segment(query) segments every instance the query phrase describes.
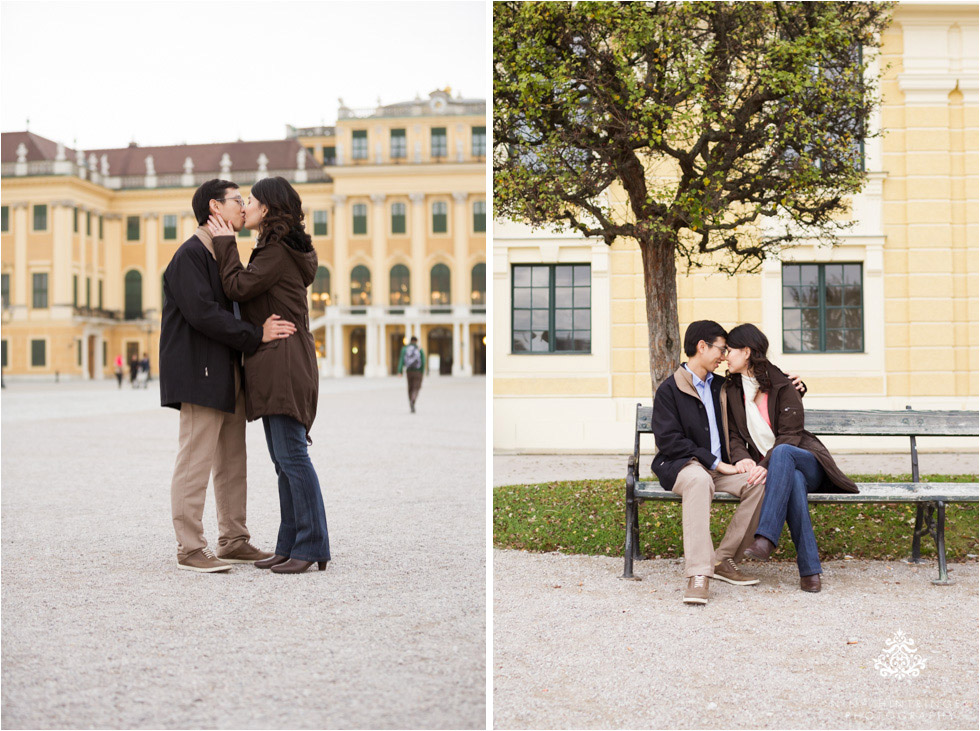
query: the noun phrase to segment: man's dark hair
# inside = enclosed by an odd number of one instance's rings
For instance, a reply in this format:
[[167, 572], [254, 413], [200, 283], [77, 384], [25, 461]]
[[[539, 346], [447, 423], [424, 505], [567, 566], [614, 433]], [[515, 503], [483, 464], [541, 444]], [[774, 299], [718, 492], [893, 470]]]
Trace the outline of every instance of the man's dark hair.
[[198, 224], [205, 225], [210, 215], [209, 204], [210, 200], [215, 199], [219, 200], [225, 197], [226, 190], [230, 188], [239, 189], [238, 185], [228, 180], [212, 179], [202, 184], [195, 192], [192, 199], [192, 208]]
[[418, 342], [418, 338], [416, 336], [412, 336], [410, 340], [410, 343], [416, 343]]
[[684, 344], [684, 350], [687, 357], [693, 357], [697, 352], [697, 346], [700, 341], [703, 340], [710, 345], [719, 337], [727, 338], [727, 332], [721, 325], [714, 321], [708, 320], [701, 320], [690, 323], [685, 333]]

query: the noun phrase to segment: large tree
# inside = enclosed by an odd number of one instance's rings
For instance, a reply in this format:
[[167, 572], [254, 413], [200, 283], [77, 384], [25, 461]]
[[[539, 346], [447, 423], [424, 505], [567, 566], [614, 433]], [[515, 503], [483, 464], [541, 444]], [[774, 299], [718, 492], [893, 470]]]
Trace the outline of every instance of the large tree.
[[[652, 389], [676, 368], [680, 346], [676, 294], [677, 260], [691, 267], [710, 265], [728, 273], [757, 270], [766, 256], [802, 238], [835, 243], [846, 224], [848, 199], [864, 185], [863, 144], [877, 99], [876, 79], [868, 79], [867, 67], [889, 18], [891, 4], [871, 2], [499, 2], [494, 4], [494, 215], [539, 225], [568, 227], [611, 244], [620, 237], [637, 241], [643, 261]], [[615, 206], [616, 196], [625, 196], [625, 205]]]

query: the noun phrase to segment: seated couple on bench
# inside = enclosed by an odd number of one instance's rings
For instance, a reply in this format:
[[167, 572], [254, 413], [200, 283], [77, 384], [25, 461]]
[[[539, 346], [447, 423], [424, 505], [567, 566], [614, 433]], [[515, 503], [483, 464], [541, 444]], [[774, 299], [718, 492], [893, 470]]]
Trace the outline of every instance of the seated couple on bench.
[[[858, 488], [837, 466], [827, 449], [814, 435], [804, 430], [802, 395], [807, 390], [797, 377], [788, 376], [767, 360], [768, 340], [754, 324], [737, 325], [730, 333], [713, 320], [693, 321], [685, 333], [684, 350], [688, 360], [657, 388], [651, 424], [658, 450], [651, 467], [664, 488], [681, 496], [685, 571], [688, 582], [684, 603], [707, 604], [710, 578], [736, 585], [754, 585], [760, 581], [738, 569], [742, 559], [768, 560], [786, 523], [796, 548], [801, 590], [819, 592], [821, 568], [809, 514], [807, 494], [817, 492], [858, 492]], [[730, 493], [741, 501], [717, 550], [713, 549], [710, 531], [710, 508], [715, 490]], [[729, 375], [716, 377], [712, 372], [727, 360]]]

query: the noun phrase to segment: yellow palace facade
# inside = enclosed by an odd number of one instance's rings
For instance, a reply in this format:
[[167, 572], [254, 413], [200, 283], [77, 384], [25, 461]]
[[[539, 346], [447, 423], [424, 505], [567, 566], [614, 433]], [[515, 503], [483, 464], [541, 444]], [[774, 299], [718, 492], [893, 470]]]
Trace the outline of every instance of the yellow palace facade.
[[[885, 133], [864, 145], [869, 184], [853, 201], [854, 226], [839, 247], [798, 246], [767, 262], [758, 274], [731, 277], [705, 270], [678, 273], [678, 305], [681, 334], [694, 319], [714, 319], [727, 328], [743, 322], [757, 323], [770, 339], [770, 359], [785, 370], [803, 375], [809, 388], [805, 403], [811, 408], [924, 409], [978, 409], [978, 4], [899, 3], [884, 37], [881, 112], [874, 124]], [[631, 444], [636, 404], [652, 398], [640, 253], [634, 242], [604, 243], [527, 227], [515, 222], [497, 221], [493, 234], [494, 380], [494, 447], [499, 451], [621, 452]], [[976, 448], [972, 441], [940, 444], [944, 448]]]
[[[97, 379], [112, 376], [115, 357], [148, 354], [155, 375], [162, 304], [162, 274], [176, 250], [197, 228], [190, 205], [194, 188], [215, 176], [235, 181], [247, 198], [250, 185], [262, 177], [280, 175], [291, 181], [301, 196], [320, 264], [310, 295], [310, 317], [323, 376], [382, 376], [395, 372], [402, 341], [416, 334], [430, 358], [430, 371], [450, 375], [482, 374], [486, 368], [486, 285], [485, 100], [456, 97], [447, 89], [407, 102], [356, 111], [341, 104], [335, 127], [288, 128], [284, 140], [165, 146], [76, 151], [27, 131], [2, 134], [2, 225], [0, 243], [3, 306], [2, 361], [4, 376]], [[239, 235], [239, 251], [246, 262], [255, 239], [249, 231]]]

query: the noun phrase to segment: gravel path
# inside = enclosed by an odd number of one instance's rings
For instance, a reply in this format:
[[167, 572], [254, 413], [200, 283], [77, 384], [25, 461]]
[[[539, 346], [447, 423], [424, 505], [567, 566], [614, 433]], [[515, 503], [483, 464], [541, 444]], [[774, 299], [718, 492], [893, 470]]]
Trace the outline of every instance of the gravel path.
[[[639, 561], [634, 572], [642, 581], [621, 581], [622, 559], [495, 550], [494, 554], [493, 661], [495, 728], [587, 729], [602, 728], [974, 729], [978, 727], [978, 564], [953, 564], [954, 586], [933, 586], [934, 565], [913, 566], [898, 562], [826, 561], [823, 592], [813, 595], [799, 591], [795, 564], [782, 562], [752, 567], [763, 582], [750, 588], [712, 582], [710, 603], [704, 607], [684, 606], [681, 560]], [[881, 677], [874, 664], [898, 630], [911, 637], [926, 666], [919, 676], [902, 680]]]
[[[311, 454], [323, 487], [333, 558], [326, 572], [284, 577], [240, 564], [224, 575], [177, 571], [168, 491], [177, 444], [178, 412], [160, 409], [155, 382], [147, 392], [117, 391], [114, 381], [70, 384], [9, 383], [2, 397], [2, 708], [3, 728], [484, 728], [486, 723], [485, 379], [430, 379], [423, 386], [416, 415], [410, 415], [401, 379], [324, 381]], [[255, 544], [271, 550], [279, 524], [276, 482], [259, 423], [248, 425], [249, 525]], [[211, 490], [205, 510], [206, 535], [213, 546], [218, 539]]]

